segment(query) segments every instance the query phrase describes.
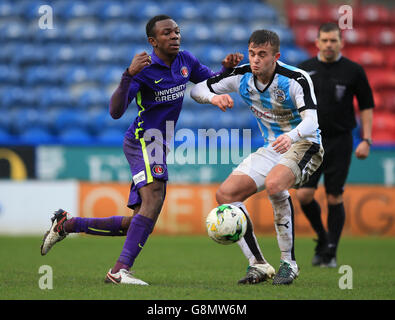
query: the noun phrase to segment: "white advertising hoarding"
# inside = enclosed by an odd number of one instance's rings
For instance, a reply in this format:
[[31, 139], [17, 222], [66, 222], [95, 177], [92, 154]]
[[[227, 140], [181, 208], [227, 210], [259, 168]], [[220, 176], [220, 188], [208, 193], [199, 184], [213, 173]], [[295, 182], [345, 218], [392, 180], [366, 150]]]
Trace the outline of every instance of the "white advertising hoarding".
[[50, 223], [50, 219], [54, 211], [61, 208], [69, 212], [74, 216], [79, 216], [78, 195], [78, 190], [79, 186], [77, 181], [55, 181], [51, 182], [29, 181], [18, 182], [12, 181], [0, 181], [0, 234], [22, 235], [43, 234], [49, 229]]

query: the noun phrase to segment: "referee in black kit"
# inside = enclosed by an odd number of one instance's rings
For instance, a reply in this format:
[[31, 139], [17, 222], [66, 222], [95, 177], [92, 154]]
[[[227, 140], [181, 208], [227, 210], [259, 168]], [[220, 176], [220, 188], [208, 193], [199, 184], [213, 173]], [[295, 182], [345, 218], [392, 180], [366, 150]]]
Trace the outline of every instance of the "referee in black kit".
[[[301, 188], [297, 190], [296, 195], [301, 204], [302, 209], [317, 235], [318, 239], [312, 264], [318, 266], [335, 268], [337, 264], [336, 255], [338, 245], [345, 220], [345, 212], [342, 196], [350, 165], [353, 148], [353, 140], [352, 131], [356, 126], [356, 122], [353, 105], [354, 94], [357, 98], [362, 128], [362, 140], [354, 151], [358, 160], [368, 157], [372, 141], [371, 138], [374, 102], [371, 89], [364, 71], [360, 65], [342, 56], [341, 51], [343, 44], [339, 27], [334, 23], [327, 23], [320, 26], [316, 45], [319, 50], [319, 55], [304, 62], [298, 67], [307, 71], [311, 77], [314, 85], [317, 102], [318, 119], [325, 152], [323, 162], [319, 169], [311, 176], [309, 181]], [[319, 181], [322, 174], [324, 175], [324, 183], [328, 207], [327, 231], [323, 226], [321, 218], [321, 209], [314, 196]]]

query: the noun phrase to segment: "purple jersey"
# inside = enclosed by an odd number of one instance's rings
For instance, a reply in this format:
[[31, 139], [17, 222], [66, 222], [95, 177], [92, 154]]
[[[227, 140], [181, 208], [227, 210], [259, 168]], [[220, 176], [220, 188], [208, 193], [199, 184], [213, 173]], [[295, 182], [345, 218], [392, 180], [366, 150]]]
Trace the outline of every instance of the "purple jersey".
[[[180, 51], [170, 67], [165, 64], [153, 51], [151, 54], [151, 59], [152, 63], [132, 78], [127, 72], [124, 72], [120, 87], [128, 86], [127, 101], [125, 101], [124, 112], [134, 98], [138, 107], [138, 114], [135, 120], [126, 132], [126, 137], [134, 139], [139, 139], [143, 136], [145, 131], [152, 128], [160, 130], [164, 140], [166, 139], [166, 121], [173, 121], [175, 126], [180, 113], [187, 82], [189, 81], [196, 83], [203, 81], [223, 71], [215, 73], [207, 67], [199, 62], [192, 54], [187, 51]], [[166, 144], [168, 141], [162, 141]]]

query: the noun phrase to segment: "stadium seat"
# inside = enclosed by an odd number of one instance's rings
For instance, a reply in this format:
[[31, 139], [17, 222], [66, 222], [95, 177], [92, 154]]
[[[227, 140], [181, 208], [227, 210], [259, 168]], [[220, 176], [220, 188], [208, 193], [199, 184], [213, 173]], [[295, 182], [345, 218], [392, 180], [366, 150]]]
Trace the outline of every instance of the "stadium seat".
[[367, 74], [370, 83], [373, 89], [374, 90], [381, 91], [390, 90], [392, 91], [395, 87], [395, 75], [392, 71], [388, 70], [377, 70], [375, 71], [368, 71]]
[[112, 19], [117, 20], [127, 19], [129, 15], [129, 7], [124, 5], [126, 4], [125, 3], [121, 1], [113, 1], [109, 2], [105, 1], [100, 1], [95, 4], [91, 7], [94, 7], [94, 11], [96, 14], [96, 16], [100, 18], [103, 22], [108, 23], [108, 21]]
[[122, 145], [125, 134], [125, 131], [118, 129], [113, 128], [115, 129], [108, 129], [100, 132], [96, 137], [96, 138], [99, 143], [111, 145]]
[[[36, 66], [25, 68], [23, 80], [26, 85], [33, 86], [38, 84], [43, 85], [59, 85], [64, 76], [64, 73], [59, 72], [59, 69], [52, 66], [38, 65], [40, 66]], [[18, 74], [16, 70], [16, 74]], [[0, 73], [1, 75], [1, 70]]]
[[43, 87], [38, 94], [41, 94], [38, 101], [38, 105], [43, 108], [50, 108], [63, 106], [66, 107], [72, 107], [74, 103], [73, 97], [68, 90], [60, 87], [54, 87]]
[[76, 128], [72, 128], [61, 132], [58, 136], [59, 141], [61, 144], [70, 145], [92, 144], [94, 141], [93, 137], [86, 131], [81, 129]]
[[318, 24], [321, 19], [321, 13], [319, 7], [311, 4], [294, 4], [288, 7], [288, 19], [291, 26], [299, 25], [304, 24]]
[[386, 25], [390, 20], [390, 11], [385, 7], [381, 5], [373, 4], [371, 5], [364, 5], [360, 8], [356, 10], [358, 11], [353, 16], [354, 21], [356, 25]]
[[[262, 24], [271, 25], [275, 25], [279, 23], [279, 19], [278, 14], [276, 9], [270, 5], [266, 3], [254, 1], [247, 3], [243, 1], [238, 4], [239, 6], [232, 5], [232, 9], [233, 8], [238, 11], [239, 15], [239, 19], [246, 23], [253, 21], [258, 21]], [[245, 9], [248, 8], [248, 10]]]
[[0, 39], [2, 42], [13, 41], [17, 40], [20, 41], [25, 41], [29, 40], [30, 36], [30, 30], [25, 23], [19, 20], [14, 20], [16, 21], [9, 21], [8, 23], [4, 23], [0, 25]]
[[285, 63], [293, 66], [297, 66], [302, 62], [308, 59], [310, 56], [308, 52], [298, 47], [294, 46], [282, 46], [281, 45], [280, 50], [281, 55], [280, 60]]
[[66, 1], [61, 3], [57, 8], [59, 11], [59, 15], [62, 19], [69, 20], [73, 19], [82, 18], [94, 17], [96, 13], [94, 9], [94, 7], [92, 7], [87, 3], [83, 1]]
[[1, 85], [8, 84], [17, 84], [20, 82], [21, 78], [21, 73], [20, 68], [17, 67], [17, 66], [1, 64], [0, 67], [0, 83]]
[[104, 107], [108, 105], [110, 98], [107, 93], [100, 88], [96, 87], [92, 87], [84, 90], [76, 97], [78, 101], [78, 104], [84, 106], [96, 105], [100, 105]]
[[190, 1], [184, 1], [180, 2], [179, 1], [175, 2], [165, 3], [166, 11], [171, 12], [171, 16], [177, 21], [185, 20], [189, 22], [194, 21], [199, 22], [205, 17], [205, 13], [202, 7], [199, 3], [195, 3]]
[[91, 41], [95, 41], [97, 42], [103, 40], [103, 34], [101, 30], [96, 23], [92, 22], [88, 20], [88, 21], [82, 20], [84, 21], [73, 22], [66, 24], [65, 29], [65, 33], [68, 39], [74, 42], [78, 42], [85, 43]]
[[22, 132], [19, 136], [19, 142], [23, 144], [30, 145], [51, 144], [56, 142], [56, 137], [55, 137], [47, 130], [43, 128], [28, 128], [28, 129]]
[[309, 24], [310, 25], [306, 25], [300, 26], [299, 25], [292, 27], [292, 29], [295, 35], [295, 41], [298, 45], [302, 47], [306, 47], [314, 45], [317, 38], [318, 32], [318, 26]]
[[372, 138], [376, 145], [393, 143], [395, 140], [395, 114], [391, 112], [376, 112], [374, 115], [372, 131]]
[[353, 29], [347, 29], [343, 31], [342, 35], [346, 46], [364, 46], [368, 45], [368, 44], [370, 37], [366, 29], [360, 28], [355, 28]]
[[42, 47], [29, 43], [18, 44], [18, 45], [14, 47], [15, 50], [11, 59], [12, 63], [19, 65], [34, 65], [46, 63], [49, 55], [48, 51], [46, 47]]
[[132, 14], [132, 17], [134, 21], [147, 21], [154, 16], [160, 14], [170, 14], [170, 12], [168, 12], [164, 11], [162, 6], [157, 2], [151, 1], [147, 0], [149, 1], [138, 1], [134, 3], [131, 1], [129, 5], [125, 9]]
[[380, 67], [384, 66], [385, 62], [385, 58], [383, 53], [381, 50], [374, 48], [370, 47], [366, 47], [362, 49], [360, 48], [349, 48], [347, 49], [347, 53], [350, 59], [360, 64], [364, 67]]
[[11, 134], [7, 131], [4, 129], [0, 128], [0, 145], [12, 145], [18, 142], [19, 142], [19, 137]]
[[388, 27], [381, 27], [383, 26], [378, 27], [374, 26], [376, 27], [368, 28], [369, 32], [370, 44], [374, 46], [381, 47], [385, 46], [391, 48], [391, 47], [395, 47], [395, 33], [394, 28]]
[[57, 64], [58, 65], [62, 63], [77, 63], [82, 62], [83, 55], [80, 49], [81, 48], [78, 44], [74, 43], [69, 43], [65, 42], [63, 43], [57, 43], [50, 45], [47, 51], [47, 55], [49, 55], [49, 62], [53, 64]]
[[395, 85], [392, 90], [389, 90], [385, 92], [383, 92], [379, 95], [381, 96], [383, 109], [394, 114], [395, 114]]
[[107, 23], [103, 26], [102, 33], [103, 31], [103, 36], [108, 42], [121, 43], [126, 43], [130, 42], [132, 43], [139, 42], [145, 44], [147, 40], [146, 38], [145, 23], [139, 23], [121, 22], [116, 21]]

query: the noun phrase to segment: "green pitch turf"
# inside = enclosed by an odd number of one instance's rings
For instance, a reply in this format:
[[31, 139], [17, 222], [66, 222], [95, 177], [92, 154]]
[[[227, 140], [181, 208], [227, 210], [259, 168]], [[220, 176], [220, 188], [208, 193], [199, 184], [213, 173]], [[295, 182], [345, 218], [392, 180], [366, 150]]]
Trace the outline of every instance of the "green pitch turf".
[[[245, 259], [237, 245], [222, 246], [203, 236], [163, 236], [153, 235], [147, 242], [136, 262], [134, 268], [137, 276], [151, 284], [150, 286], [117, 286], [104, 283], [105, 273], [112, 267], [120, 252], [123, 244], [123, 238], [80, 236], [70, 237], [59, 243], [43, 258], [39, 252], [41, 237], [0, 237], [0, 300], [26, 299], [41, 300], [49, 299], [78, 300], [88, 299], [186, 300], [217, 299], [221, 300], [334, 299], [338, 300], [353, 299], [395, 299], [395, 240], [391, 238], [342, 238], [338, 258], [338, 265], [349, 265], [352, 269], [352, 289], [339, 289], [339, 280], [343, 275], [337, 269], [325, 269], [311, 266], [311, 259], [315, 243], [309, 238], [297, 238], [295, 245], [297, 261], [301, 269], [300, 276], [291, 286], [272, 286], [271, 281], [262, 284], [243, 286], [237, 285], [237, 281], [244, 276], [247, 265]], [[275, 236], [258, 238], [265, 256], [277, 270], [279, 263], [279, 252]], [[49, 273], [39, 273], [39, 268], [43, 265], [51, 266], [53, 273], [53, 289], [39, 289], [39, 278]]]

